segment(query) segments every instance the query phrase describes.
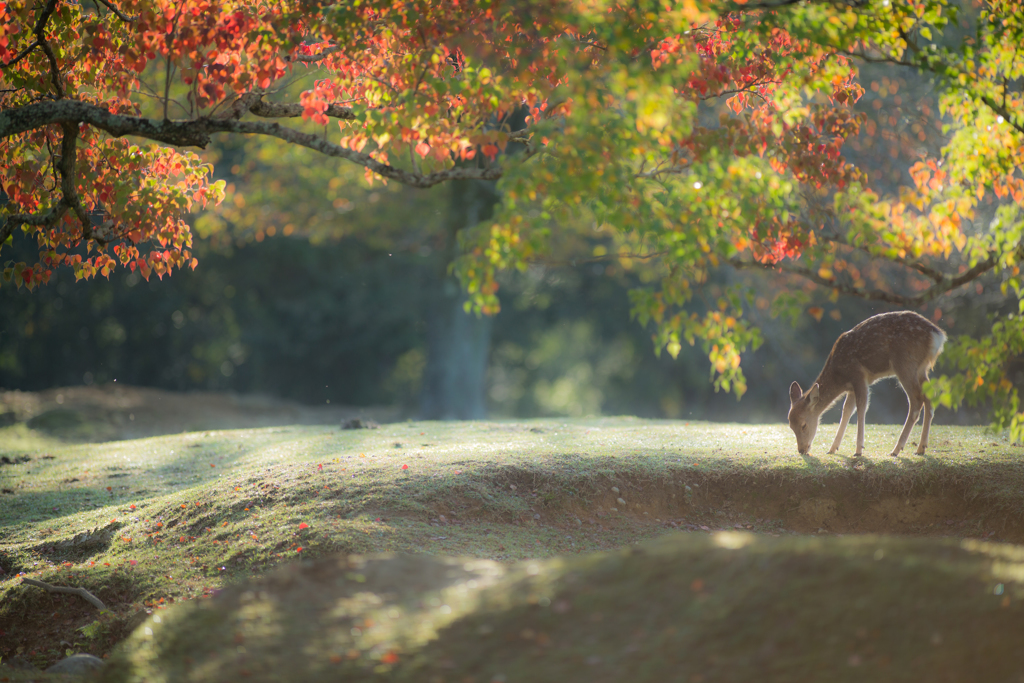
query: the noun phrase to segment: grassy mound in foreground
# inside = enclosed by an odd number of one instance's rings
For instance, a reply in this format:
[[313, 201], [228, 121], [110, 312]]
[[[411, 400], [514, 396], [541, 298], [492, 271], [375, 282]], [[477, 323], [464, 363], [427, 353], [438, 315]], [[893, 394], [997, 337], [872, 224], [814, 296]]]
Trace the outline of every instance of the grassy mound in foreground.
[[455, 560], [424, 556], [341, 556], [290, 565], [259, 579], [229, 587], [212, 599], [178, 605], [160, 612], [136, 630], [103, 670], [103, 682], [332, 680], [487, 681], [831, 681], [1016, 680], [1024, 671], [1020, 644], [1024, 635], [1024, 548], [971, 541], [802, 537], [777, 539], [734, 531], [713, 535], [677, 535], [620, 551], [524, 562], [508, 567], [485, 560]]

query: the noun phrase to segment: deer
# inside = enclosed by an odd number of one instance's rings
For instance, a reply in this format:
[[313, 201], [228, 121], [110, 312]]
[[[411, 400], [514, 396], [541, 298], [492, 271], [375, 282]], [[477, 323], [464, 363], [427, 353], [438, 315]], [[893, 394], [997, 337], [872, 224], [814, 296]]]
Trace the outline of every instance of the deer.
[[920, 440], [916, 453], [923, 456], [927, 447], [929, 430], [933, 414], [932, 404], [923, 391], [922, 386], [942, 350], [947, 337], [945, 332], [923, 316], [910, 311], [875, 314], [839, 336], [818, 377], [805, 393], [795, 380], [790, 387], [789, 423], [796, 436], [798, 453], [805, 456], [809, 451], [819, 425], [820, 416], [845, 395], [841, 420], [829, 453], [834, 454], [838, 451], [851, 416], [857, 410], [857, 440], [855, 456], [861, 456], [864, 448], [864, 432], [869, 399], [869, 386], [882, 379], [895, 375], [908, 398], [910, 411], [891, 456], [898, 457], [923, 409], [924, 416]]

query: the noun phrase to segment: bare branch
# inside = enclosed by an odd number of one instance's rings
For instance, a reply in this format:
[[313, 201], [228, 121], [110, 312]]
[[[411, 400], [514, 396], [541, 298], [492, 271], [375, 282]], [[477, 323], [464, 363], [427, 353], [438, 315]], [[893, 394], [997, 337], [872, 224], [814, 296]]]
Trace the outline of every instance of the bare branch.
[[106, 606], [101, 600], [84, 588], [80, 587], [72, 587], [56, 586], [34, 579], [23, 577], [22, 583], [40, 588], [48, 592], [77, 595], [89, 602], [100, 610], [106, 610]]
[[[3, 68], [8, 68], [12, 67], [29, 54], [32, 50], [40, 45], [39, 41], [37, 40], [24, 49], [9, 62], [3, 65]], [[13, 90], [5, 90], [5, 92], [13, 92]]]
[[870, 289], [854, 287], [840, 282], [834, 279], [821, 277], [815, 270], [786, 261], [782, 261], [772, 264], [734, 258], [727, 260], [730, 265], [738, 269], [752, 268], [766, 270], [779, 270], [797, 275], [842, 294], [869, 300], [880, 301], [911, 308], [922, 306], [947, 293], [981, 276], [995, 267], [998, 260], [996, 255], [992, 255], [954, 278], [943, 274], [942, 280], [915, 296], [906, 296], [878, 289]]
[[658, 251], [641, 253], [630, 252], [622, 253], [609, 253], [603, 256], [591, 258], [582, 258], [565, 260], [545, 259], [528, 259], [527, 263], [550, 266], [568, 266], [575, 267], [581, 265], [610, 262], [622, 259], [645, 261], [661, 257], [670, 254], [672, 250], [662, 250]]
[[128, 23], [132, 23], [136, 21], [137, 17], [128, 16], [123, 13], [108, 0], [97, 0], [102, 4], [108, 8], [112, 13], [124, 22]]
[[658, 167], [650, 171], [642, 171], [634, 174], [634, 178], [651, 179], [657, 179], [664, 175], [673, 175], [680, 174], [690, 169], [688, 166], [682, 166], [674, 165], [667, 167]]
[[334, 53], [342, 49], [338, 46], [331, 46], [314, 55], [305, 55], [301, 54], [284, 56], [285, 61], [303, 62], [306, 63], [319, 61]]
[[[886, 259], [899, 264], [905, 267], [916, 271], [938, 283], [942, 282], [948, 275], [939, 270], [918, 261], [913, 261], [899, 256], [891, 257], [886, 256]], [[863, 252], [873, 257], [875, 256], [868, 248], [854, 245], [842, 238], [828, 235], [820, 235], [818, 239], [834, 244]]]
[[[503, 172], [500, 166], [478, 167], [457, 167], [424, 175], [411, 172], [379, 162], [367, 154], [329, 142], [316, 135], [305, 133], [284, 127], [277, 123], [226, 121], [217, 121], [216, 129], [209, 132], [228, 132], [275, 137], [285, 141], [311, 149], [327, 156], [344, 159], [369, 169], [380, 176], [412, 187], [427, 188], [452, 180], [463, 179], [496, 180], [502, 176]], [[195, 123], [214, 123], [207, 120], [200, 120]]]

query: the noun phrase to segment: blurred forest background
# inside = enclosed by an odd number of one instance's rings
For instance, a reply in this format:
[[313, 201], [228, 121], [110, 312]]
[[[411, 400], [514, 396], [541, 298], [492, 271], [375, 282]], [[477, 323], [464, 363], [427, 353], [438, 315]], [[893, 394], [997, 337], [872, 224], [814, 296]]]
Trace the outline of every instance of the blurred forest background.
[[[721, 269], [709, 285], [745, 277], [756, 292], [747, 314], [764, 331], [765, 343], [742, 360], [750, 391], [738, 402], [733, 394], [714, 393], [706, 351], [686, 345], [677, 360], [655, 354], [650, 332], [630, 318], [628, 290], [645, 284], [644, 263], [610, 256], [592, 226], [565, 226], [566, 260], [537, 263], [526, 272], [509, 274], [501, 289], [502, 311], [491, 320], [461, 314], [461, 294], [446, 268], [458, 249], [458, 231], [487, 216], [499, 197], [493, 185], [462, 183], [427, 191], [364, 182], [362, 170], [300, 149], [264, 140], [206, 150], [230, 189], [225, 203], [193, 219], [199, 268], [148, 281], [127, 273], [76, 283], [70, 271], [59, 270], [50, 284], [33, 291], [0, 286], [0, 388], [27, 390], [113, 382], [183, 391], [206, 390], [269, 394], [310, 404], [398, 405], [405, 417], [446, 418], [616, 415], [725, 421], [784, 422], [791, 380], [807, 386], [819, 371], [836, 337], [869, 315], [889, 309], [884, 304], [850, 299], [828, 300], [800, 280], [781, 284], [760, 274]], [[846, 143], [845, 156], [869, 173], [879, 190], [911, 184], [907, 169], [926, 151], [935, 152], [944, 142], [932, 83], [912, 71], [869, 65], [861, 68], [867, 94], [856, 106], [869, 117], [859, 138]], [[970, 334], [1006, 303], [998, 293], [973, 284], [920, 311], [952, 333]], [[907, 411], [905, 395], [891, 381], [873, 392], [872, 422], [903, 422]], [[773, 299], [800, 297], [807, 312], [795, 319], [771, 317]], [[984, 414], [938, 410], [937, 422], [977, 422]], [[702, 305], [716, 305], [710, 293]]]

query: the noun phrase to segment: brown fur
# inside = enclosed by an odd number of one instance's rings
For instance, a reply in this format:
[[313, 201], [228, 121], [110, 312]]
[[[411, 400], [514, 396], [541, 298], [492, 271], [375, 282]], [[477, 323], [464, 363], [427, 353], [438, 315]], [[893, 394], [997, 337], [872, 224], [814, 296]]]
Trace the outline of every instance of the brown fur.
[[931, 403], [924, 394], [922, 386], [942, 349], [946, 336], [942, 330], [919, 314], [908, 311], [876, 314], [838, 337], [820, 374], [808, 392], [803, 392], [796, 381], [790, 387], [791, 408], [789, 414], [790, 425], [797, 437], [798, 451], [802, 454], [809, 452], [821, 415], [841, 397], [846, 396], [839, 428], [829, 453], [835, 453], [840, 446], [846, 427], [855, 408], [858, 416], [857, 455], [863, 452], [865, 417], [869, 400], [869, 386], [880, 379], [896, 376], [908, 397], [909, 411], [903, 430], [891, 455], [898, 456], [924, 408], [924, 420], [917, 454], [924, 454], [933, 412]]

